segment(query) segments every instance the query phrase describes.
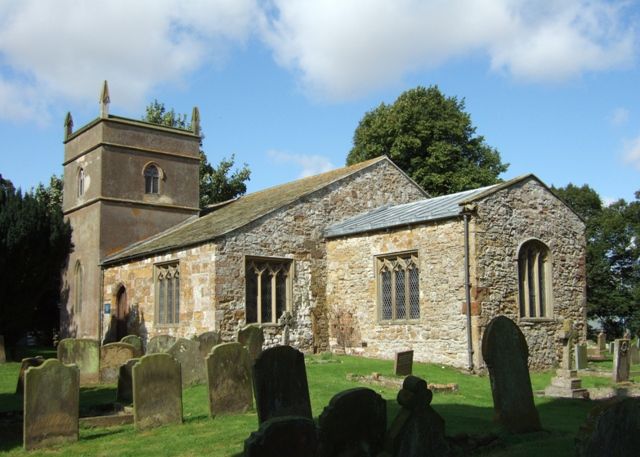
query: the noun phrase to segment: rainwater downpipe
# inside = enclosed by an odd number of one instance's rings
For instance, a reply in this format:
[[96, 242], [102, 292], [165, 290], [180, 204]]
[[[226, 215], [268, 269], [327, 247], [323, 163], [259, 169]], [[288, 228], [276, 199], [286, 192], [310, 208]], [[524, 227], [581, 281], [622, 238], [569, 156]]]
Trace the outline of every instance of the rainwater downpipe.
[[469, 253], [469, 213], [463, 213], [464, 227], [464, 259], [465, 281], [466, 314], [467, 326], [467, 341], [468, 367], [469, 371], [472, 371], [474, 367], [473, 360], [472, 334], [471, 325], [471, 291], [470, 276]]

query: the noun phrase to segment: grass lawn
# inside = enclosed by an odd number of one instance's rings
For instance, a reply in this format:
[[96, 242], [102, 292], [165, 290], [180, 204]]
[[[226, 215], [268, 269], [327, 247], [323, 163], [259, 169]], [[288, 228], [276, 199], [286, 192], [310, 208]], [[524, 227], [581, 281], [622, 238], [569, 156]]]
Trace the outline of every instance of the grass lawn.
[[[0, 454], [9, 456], [28, 455], [100, 456], [231, 456], [242, 452], [244, 441], [258, 426], [255, 412], [212, 419], [208, 417], [206, 386], [197, 386], [186, 389], [183, 394], [184, 425], [179, 426], [167, 426], [139, 433], [130, 425], [107, 428], [81, 428], [78, 443], [27, 453], [21, 449], [21, 422], [10, 424], [1, 414], [21, 409], [21, 398], [14, 395], [19, 363], [0, 364]], [[470, 376], [451, 368], [436, 365], [415, 363], [414, 374], [436, 384], [457, 383], [460, 391], [453, 393], [434, 393], [433, 406], [445, 420], [447, 436], [463, 433], [478, 435], [495, 432], [500, 438], [498, 446], [484, 456], [561, 456], [574, 455], [573, 445], [576, 432], [595, 403], [591, 401], [535, 398], [545, 432], [512, 436], [503, 433], [492, 421], [492, 401], [488, 377]], [[308, 358], [307, 370], [313, 413], [317, 418], [333, 395], [343, 390], [364, 385], [346, 379], [348, 373], [367, 375], [377, 372], [385, 376], [392, 376], [393, 362], [345, 356], [314, 356]], [[115, 399], [115, 385], [102, 385], [96, 387], [80, 389], [81, 414], [92, 406], [109, 403]], [[388, 400], [389, 421], [394, 417], [398, 408], [395, 399], [397, 389], [370, 386]], [[533, 390], [543, 390], [553, 376], [552, 372], [532, 373]], [[604, 387], [610, 385], [610, 379], [594, 376], [583, 377], [585, 387]]]

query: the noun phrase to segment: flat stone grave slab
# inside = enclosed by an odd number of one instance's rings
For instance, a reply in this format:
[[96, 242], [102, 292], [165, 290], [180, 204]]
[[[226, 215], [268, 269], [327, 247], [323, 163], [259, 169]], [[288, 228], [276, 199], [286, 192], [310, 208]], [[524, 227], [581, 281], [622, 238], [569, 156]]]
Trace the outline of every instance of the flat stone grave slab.
[[135, 357], [140, 357], [144, 354], [143, 343], [142, 338], [136, 335], [128, 335], [123, 337], [120, 342], [130, 344], [135, 348]]
[[253, 398], [251, 378], [251, 370], [248, 351], [239, 343], [233, 342], [216, 345], [206, 359], [210, 416], [214, 417], [220, 414], [233, 414], [245, 412], [253, 406]]
[[132, 373], [133, 367], [139, 360], [139, 358], [129, 359], [125, 364], [120, 366], [119, 371], [117, 385], [116, 400], [122, 404], [129, 405], [133, 403], [133, 377]]
[[259, 424], [273, 417], [288, 416], [298, 416], [312, 418], [310, 400], [304, 359], [304, 355], [299, 351], [289, 346], [277, 346], [265, 350], [258, 356], [253, 367], [253, 383]]
[[264, 333], [262, 328], [254, 323], [250, 325], [246, 326], [238, 331], [237, 340], [238, 342], [247, 348], [252, 365], [262, 351], [264, 340]]
[[80, 381], [81, 385], [94, 384], [100, 382], [100, 346], [98, 340], [88, 339], [83, 339], [67, 338], [60, 341], [57, 348], [57, 358], [64, 364], [75, 364], [78, 368], [80, 372]]
[[135, 358], [136, 350], [131, 344], [119, 342], [121, 343], [110, 343], [103, 346], [100, 349], [101, 356], [100, 361], [100, 378], [102, 383], [116, 383], [118, 379], [119, 368], [129, 360]]
[[45, 360], [42, 356], [37, 356], [35, 357], [22, 359], [15, 392], [18, 395], [22, 395], [24, 391], [24, 384], [25, 374], [28, 368], [41, 366]]
[[170, 335], [157, 335], [151, 338], [150, 338], [147, 344], [146, 354], [161, 353], [165, 353], [176, 343], [176, 338]]
[[148, 354], [142, 357], [138, 363], [133, 366], [133, 398], [134, 420], [136, 429], [141, 430], [169, 424], [182, 424], [182, 391], [180, 365], [171, 355], [162, 353]]
[[272, 418], [262, 423], [258, 431], [252, 433], [244, 445], [244, 457], [317, 457], [318, 446], [315, 423], [309, 417], [285, 417]]
[[200, 353], [202, 358], [204, 359], [210, 354], [213, 347], [217, 345], [222, 343], [221, 337], [219, 332], [215, 331], [209, 331], [201, 334], [197, 336], [197, 340], [199, 344]]
[[167, 352], [179, 362], [181, 366], [182, 380], [182, 384], [183, 388], [194, 385], [206, 382], [206, 369], [205, 364], [200, 352], [199, 343], [196, 341], [184, 338], [179, 338]]
[[40, 367], [30, 367], [25, 374], [24, 410], [23, 427], [23, 446], [27, 450], [45, 447], [56, 444], [78, 440], [79, 394], [79, 369], [75, 366], [65, 365], [56, 359], [48, 359]]
[[482, 343], [482, 354], [489, 370], [491, 387], [494, 404], [495, 420], [512, 433], [523, 433], [542, 430], [538, 413], [533, 401], [533, 395], [528, 367], [528, 347], [523, 334], [516, 324], [505, 316], [498, 316], [491, 320], [484, 333]]
[[412, 368], [414, 352], [412, 349], [408, 351], [396, 352], [395, 356], [394, 365], [394, 373], [399, 376], [406, 376], [412, 374]]

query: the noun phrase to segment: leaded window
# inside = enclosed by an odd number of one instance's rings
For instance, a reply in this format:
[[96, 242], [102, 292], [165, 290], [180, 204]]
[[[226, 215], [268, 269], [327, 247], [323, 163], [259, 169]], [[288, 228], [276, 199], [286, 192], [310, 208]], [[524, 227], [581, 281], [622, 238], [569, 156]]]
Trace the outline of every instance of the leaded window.
[[145, 185], [145, 194], [159, 194], [159, 183], [160, 173], [158, 167], [152, 164], [151, 164], [146, 167], [144, 171]]
[[155, 271], [156, 299], [156, 323], [161, 324], [176, 324], [179, 322], [180, 306], [180, 272], [178, 263], [172, 263], [170, 264], [156, 265]]
[[246, 323], [276, 323], [285, 310], [290, 309], [291, 295], [291, 269], [292, 261], [288, 259], [264, 258], [247, 257], [245, 271], [246, 277]]
[[522, 245], [518, 258], [519, 296], [520, 316], [527, 318], [549, 317], [551, 313], [551, 267], [550, 256], [548, 247], [538, 240], [530, 240]]
[[416, 252], [377, 257], [376, 261], [378, 282], [378, 298], [379, 318], [383, 321], [404, 321], [420, 319], [418, 254]]

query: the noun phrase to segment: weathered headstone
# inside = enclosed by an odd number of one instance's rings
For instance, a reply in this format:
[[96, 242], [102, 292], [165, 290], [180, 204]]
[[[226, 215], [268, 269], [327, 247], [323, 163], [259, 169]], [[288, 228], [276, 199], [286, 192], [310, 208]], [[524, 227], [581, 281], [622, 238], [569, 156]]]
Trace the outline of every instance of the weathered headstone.
[[615, 344], [614, 342], [610, 342], [609, 345], [609, 351], [612, 355], [614, 351], [614, 344]]
[[433, 394], [423, 379], [413, 376], [409, 376], [403, 381], [403, 386], [397, 396], [397, 400], [401, 407], [390, 428], [387, 433], [385, 447], [387, 454], [396, 457], [435, 456], [444, 456], [449, 455], [449, 446], [445, 437], [445, 424], [443, 419], [430, 405]]
[[130, 344], [134, 347], [135, 351], [135, 357], [141, 357], [144, 353], [143, 344], [142, 340], [139, 336], [135, 335], [128, 335], [123, 337], [120, 342]]
[[261, 353], [264, 340], [264, 332], [260, 326], [253, 324], [244, 327], [238, 331], [237, 340], [240, 344], [247, 348], [250, 358], [252, 366], [260, 353]]
[[219, 414], [236, 413], [245, 412], [253, 406], [253, 397], [251, 381], [251, 370], [248, 352], [243, 346], [235, 342], [216, 345], [206, 360], [210, 415], [213, 417]]
[[182, 393], [180, 365], [171, 355], [162, 353], [145, 355], [133, 367], [133, 398], [134, 420], [136, 429], [141, 430], [168, 424], [182, 424]]
[[385, 400], [373, 390], [366, 388], [355, 388], [341, 392], [334, 396], [319, 418], [319, 453], [320, 457], [351, 456], [375, 457], [383, 450], [387, 419]]
[[132, 373], [133, 367], [139, 360], [139, 358], [135, 358], [129, 360], [119, 368], [117, 387], [116, 400], [117, 401], [123, 404], [128, 405], [133, 403], [133, 377]]
[[102, 383], [113, 383], [117, 382], [119, 370], [121, 366], [131, 359], [136, 358], [136, 350], [131, 344], [119, 342], [121, 343], [110, 343], [105, 345], [100, 348], [100, 379]]
[[170, 335], [158, 335], [149, 339], [146, 350], [146, 354], [161, 353], [165, 353], [176, 343], [176, 338]]
[[620, 382], [625, 382], [629, 381], [630, 371], [630, 354], [629, 347], [631, 342], [627, 339], [616, 339], [614, 345], [613, 368], [613, 381], [617, 383]]
[[626, 398], [621, 400], [617, 400], [595, 407], [590, 413], [586, 422], [581, 428], [576, 438], [576, 456], [581, 457], [619, 457], [638, 456], [640, 448], [640, 398]]
[[409, 351], [396, 352], [395, 356], [394, 367], [394, 371], [395, 375], [402, 376], [407, 376], [412, 374], [412, 368], [414, 352], [413, 350], [407, 350]]
[[179, 338], [167, 352], [179, 362], [181, 366], [182, 380], [182, 384], [183, 388], [194, 385], [206, 382], [206, 370], [204, 360], [201, 356], [199, 342], [183, 338]]
[[303, 353], [289, 346], [277, 346], [265, 350], [258, 356], [253, 367], [253, 383], [259, 424], [273, 417], [290, 416], [312, 417], [306, 372]]
[[524, 336], [516, 324], [505, 316], [498, 316], [490, 321], [484, 333], [482, 343], [482, 354], [489, 370], [491, 386], [494, 404], [495, 420], [512, 433], [522, 433], [541, 430], [541, 426], [538, 413], [533, 401], [533, 395], [528, 367], [528, 347]]
[[630, 344], [629, 352], [630, 354], [630, 361], [631, 365], [640, 364], [640, 351], [636, 345]]
[[606, 350], [606, 333], [602, 332], [600, 332], [597, 336], [597, 346], [601, 354], [602, 353]]
[[578, 344], [574, 346], [575, 366], [576, 370], [583, 370], [588, 368], [587, 348], [586, 344]]
[[5, 363], [6, 361], [6, 353], [4, 340], [4, 336], [2, 335], [0, 335], [0, 363]]
[[75, 366], [64, 365], [58, 359], [48, 359], [41, 366], [29, 368], [25, 374], [25, 379], [23, 431], [23, 445], [26, 450], [34, 449], [60, 443], [78, 440], [79, 394], [79, 369]]
[[257, 432], [253, 432], [244, 444], [244, 457], [316, 457], [318, 445], [315, 423], [310, 418], [304, 417], [286, 416], [272, 418], [262, 423]]
[[[551, 383], [545, 390], [545, 395], [553, 397], [576, 398], [588, 398], [589, 392], [581, 387], [581, 380], [577, 375], [577, 371], [571, 367], [577, 363], [572, 364], [577, 348], [574, 348], [573, 342], [576, 335], [572, 320], [566, 318], [563, 323], [563, 327], [560, 333], [560, 339], [563, 345], [561, 368], [556, 371], [556, 376], [552, 378]], [[573, 348], [574, 354], [570, 354]]]
[[100, 380], [100, 346], [98, 340], [67, 338], [60, 341], [57, 348], [57, 358], [64, 364], [75, 364], [78, 368], [80, 372], [80, 381], [81, 385], [98, 383]]
[[22, 395], [24, 391], [24, 384], [25, 374], [28, 368], [41, 366], [45, 360], [42, 356], [37, 356], [32, 358], [26, 358], [22, 359], [15, 393], [18, 395]]
[[209, 355], [214, 346], [218, 345], [222, 342], [221, 337], [219, 332], [215, 331], [210, 331], [202, 334], [198, 335], [197, 340], [198, 340], [200, 352], [203, 360]]

